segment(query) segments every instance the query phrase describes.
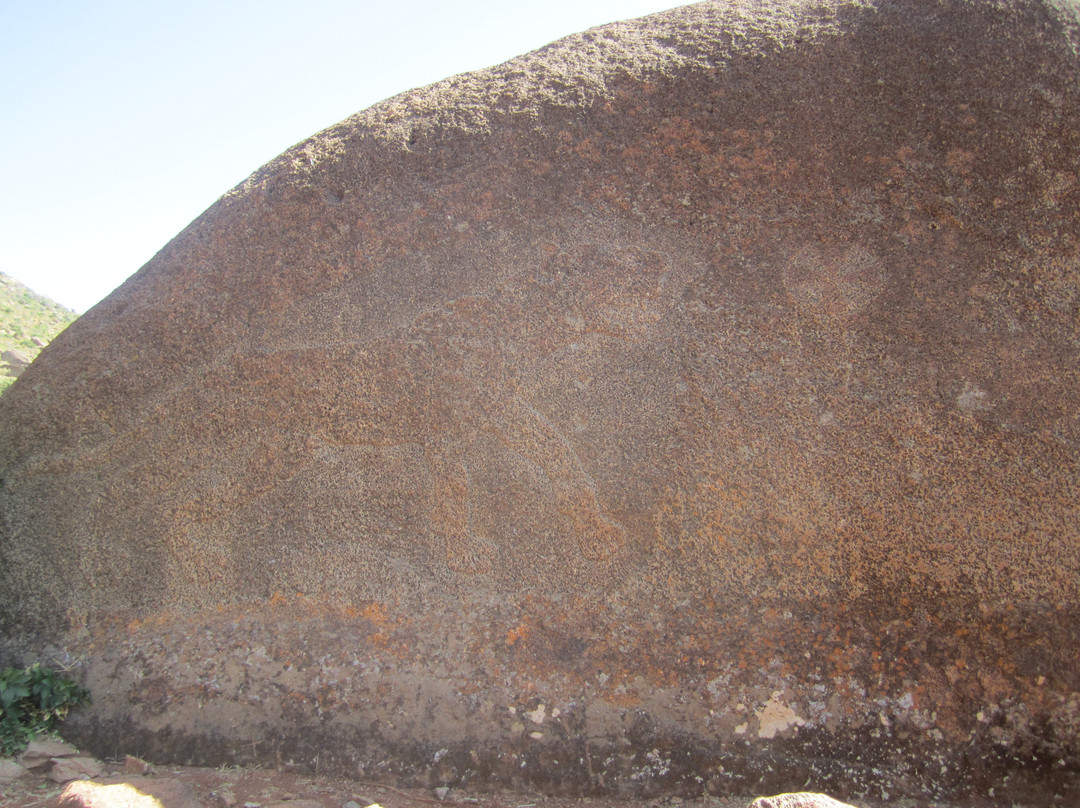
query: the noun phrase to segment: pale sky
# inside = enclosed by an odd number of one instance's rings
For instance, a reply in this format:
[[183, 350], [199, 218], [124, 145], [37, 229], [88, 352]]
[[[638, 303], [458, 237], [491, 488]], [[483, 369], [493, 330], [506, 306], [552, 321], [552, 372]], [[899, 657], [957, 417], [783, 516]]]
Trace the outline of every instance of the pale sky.
[[604, 23], [646, 15], [682, 4], [677, 0], [459, 0], [395, 2], [375, 0], [0, 0], [0, 271], [66, 306], [82, 313], [120, 284], [221, 195], [296, 142], [385, 98], [456, 74], [497, 64], [569, 34]]

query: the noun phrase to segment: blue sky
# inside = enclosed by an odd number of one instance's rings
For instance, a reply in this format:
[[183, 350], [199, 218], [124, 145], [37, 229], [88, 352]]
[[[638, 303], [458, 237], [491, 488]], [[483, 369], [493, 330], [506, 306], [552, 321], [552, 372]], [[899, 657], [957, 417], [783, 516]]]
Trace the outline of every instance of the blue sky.
[[105, 296], [226, 191], [292, 144], [386, 97], [459, 73], [499, 63], [576, 31], [681, 5], [677, 0], [549, 0], [539, 3], [476, 0], [394, 3], [383, 0], [310, 0], [304, 3], [269, 0], [140, 0], [0, 0], [0, 261], [1, 271], [80, 313]]

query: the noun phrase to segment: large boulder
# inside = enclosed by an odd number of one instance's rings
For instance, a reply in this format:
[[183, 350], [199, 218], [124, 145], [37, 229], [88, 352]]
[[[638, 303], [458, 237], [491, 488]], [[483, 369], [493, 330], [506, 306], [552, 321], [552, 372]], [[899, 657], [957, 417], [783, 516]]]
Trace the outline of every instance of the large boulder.
[[98, 754], [131, 752], [159, 762], [277, 762], [416, 784], [524, 786], [573, 792], [772, 792], [813, 788], [841, 796], [1077, 795], [1080, 763], [1080, 600], [1080, 40], [1077, 5], [1063, 0], [820, 0], [702, 4], [586, 32], [492, 69], [457, 77], [386, 101], [294, 147], [225, 196], [112, 295], [58, 337], [0, 400], [0, 618], [8, 657], [63, 656], [93, 691], [93, 705], [68, 721], [71, 738]]
[[4, 351], [0, 356], [0, 362], [2, 362], [7, 375], [13, 377], [18, 377], [31, 363], [31, 359], [27, 353], [21, 350], [15, 349]]

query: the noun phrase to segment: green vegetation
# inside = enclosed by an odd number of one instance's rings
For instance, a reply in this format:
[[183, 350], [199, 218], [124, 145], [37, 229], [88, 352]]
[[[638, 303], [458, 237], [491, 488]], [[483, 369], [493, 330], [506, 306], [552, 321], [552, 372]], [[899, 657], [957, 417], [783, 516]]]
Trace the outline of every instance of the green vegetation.
[[40, 733], [51, 732], [66, 716], [70, 709], [88, 701], [88, 690], [52, 670], [36, 664], [26, 669], [8, 668], [0, 671], [0, 755], [12, 756], [23, 750], [29, 741]]
[[[76, 313], [32, 291], [15, 279], [0, 273], [0, 353], [11, 350], [21, 351], [32, 361], [44, 346], [78, 317]], [[0, 393], [15, 380], [8, 373], [7, 363], [0, 361]]]

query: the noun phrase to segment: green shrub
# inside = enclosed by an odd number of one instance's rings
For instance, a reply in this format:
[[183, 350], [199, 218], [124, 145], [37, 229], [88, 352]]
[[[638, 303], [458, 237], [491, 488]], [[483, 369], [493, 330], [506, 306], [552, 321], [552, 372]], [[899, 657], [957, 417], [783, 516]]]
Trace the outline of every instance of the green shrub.
[[9, 756], [20, 752], [37, 734], [53, 730], [58, 722], [64, 720], [70, 709], [89, 701], [89, 691], [52, 670], [36, 664], [26, 669], [8, 668], [0, 671], [0, 755]]

